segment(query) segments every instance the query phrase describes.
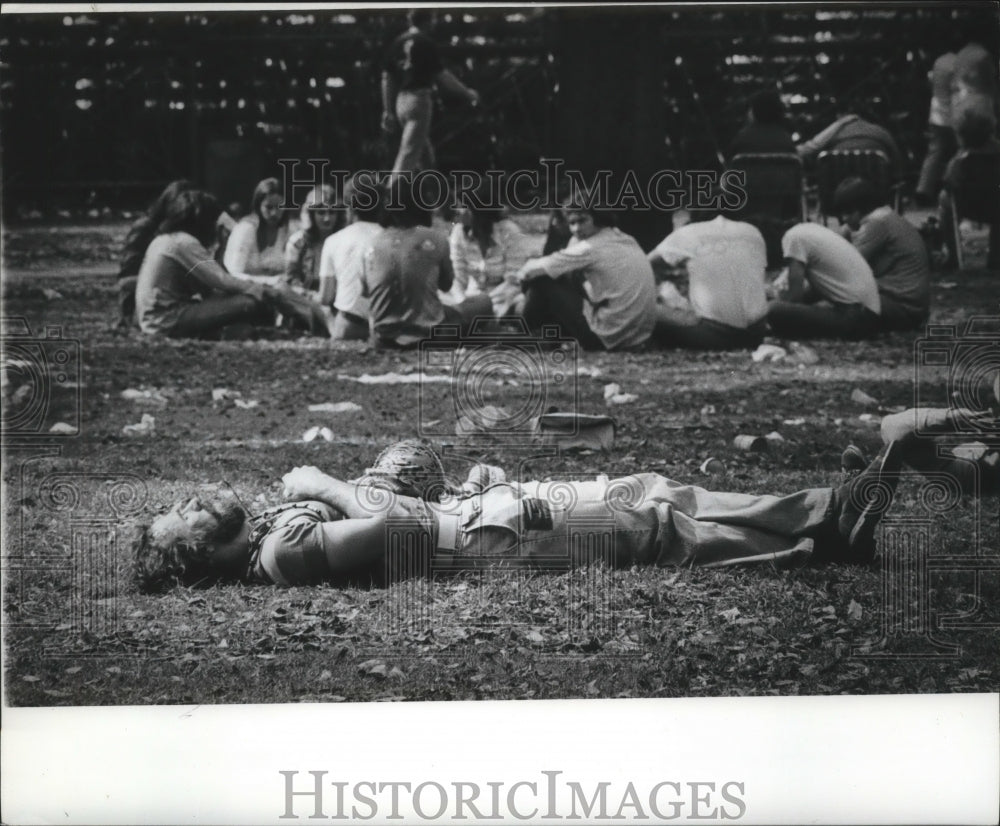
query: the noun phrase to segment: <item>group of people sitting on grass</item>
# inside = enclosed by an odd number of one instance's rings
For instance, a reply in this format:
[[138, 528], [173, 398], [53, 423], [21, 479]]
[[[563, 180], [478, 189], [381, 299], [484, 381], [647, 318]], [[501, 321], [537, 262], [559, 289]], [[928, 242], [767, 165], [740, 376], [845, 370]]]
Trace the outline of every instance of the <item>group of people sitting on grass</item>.
[[541, 238], [536, 241], [498, 208], [485, 208], [475, 192], [460, 207], [450, 235], [438, 230], [409, 178], [398, 175], [386, 190], [368, 173], [359, 173], [345, 186], [343, 211], [333, 202], [329, 187], [316, 187], [302, 208], [300, 228], [290, 228], [276, 179], [264, 180], [254, 192], [251, 214], [233, 225], [221, 255], [212, 253], [227, 217], [215, 197], [182, 181], [170, 185], [130, 234], [122, 267], [123, 304], [145, 334], [206, 338], [246, 335], [248, 326], [273, 326], [278, 318], [301, 330], [338, 339], [370, 339], [383, 346], [408, 347], [429, 336], [435, 325], [450, 324], [465, 332], [475, 318], [521, 316], [532, 331], [553, 324], [587, 350], [626, 350], [652, 346], [722, 349], [755, 347], [768, 332], [787, 338], [826, 337], [864, 339], [885, 330], [917, 329], [928, 317], [930, 261], [918, 230], [887, 205], [871, 182], [855, 177], [842, 182], [834, 197], [845, 228], [842, 234], [814, 222], [791, 227], [781, 240], [787, 271], [769, 283], [764, 238], [753, 225], [706, 210], [694, 213], [686, 224], [675, 215], [675, 228], [647, 255], [630, 235], [616, 228], [612, 213], [592, 207], [580, 193], [564, 202], [559, 217], [570, 231], [568, 243], [543, 255]]

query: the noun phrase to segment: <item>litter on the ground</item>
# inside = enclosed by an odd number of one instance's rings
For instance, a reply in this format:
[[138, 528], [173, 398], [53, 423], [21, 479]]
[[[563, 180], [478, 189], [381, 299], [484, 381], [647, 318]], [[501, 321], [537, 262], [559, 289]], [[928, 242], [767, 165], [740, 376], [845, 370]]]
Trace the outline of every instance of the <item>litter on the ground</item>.
[[303, 435], [302, 442], [310, 442], [314, 441], [318, 438], [322, 438], [324, 441], [331, 442], [334, 440], [334, 435], [330, 428], [323, 426], [316, 426], [309, 428]]
[[635, 401], [639, 398], [636, 394], [628, 393], [622, 393], [620, 386], [616, 383], [611, 383], [604, 386], [604, 396], [606, 404], [612, 404], [616, 405], [627, 404]]
[[722, 473], [725, 471], [725, 466], [721, 461], [713, 457], [709, 457], [703, 461], [699, 467], [700, 473], [707, 475], [714, 475]]
[[768, 361], [772, 362], [780, 360], [787, 356], [787, 350], [780, 346], [766, 343], [758, 346], [751, 356], [753, 361], [759, 363], [764, 361]]
[[875, 398], [859, 388], [855, 388], [851, 394], [851, 400], [856, 403], [867, 406], [877, 406], [878, 402]]
[[159, 406], [164, 406], [168, 404], [168, 400], [159, 390], [153, 389], [147, 389], [143, 390], [130, 388], [121, 392], [120, 397], [125, 400], [140, 404]]
[[337, 379], [346, 380], [368, 385], [373, 384], [385, 384], [438, 383], [449, 383], [453, 380], [450, 373], [441, 374], [411, 373], [404, 374], [392, 372], [383, 374], [363, 374], [359, 376], [352, 376], [344, 374], [338, 374]]
[[331, 403], [331, 402], [312, 404], [308, 406], [309, 412], [336, 413], [357, 412], [363, 409], [361, 405], [351, 401]]
[[155, 418], [151, 415], [147, 413], [142, 415], [141, 421], [135, 424], [125, 425], [122, 431], [125, 436], [147, 436], [152, 435], [155, 431]]

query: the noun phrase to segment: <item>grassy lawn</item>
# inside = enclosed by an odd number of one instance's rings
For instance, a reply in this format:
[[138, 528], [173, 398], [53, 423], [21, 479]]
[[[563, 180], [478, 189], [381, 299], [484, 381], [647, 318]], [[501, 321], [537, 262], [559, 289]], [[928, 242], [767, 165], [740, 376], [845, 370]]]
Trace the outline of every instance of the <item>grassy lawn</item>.
[[[1000, 686], [1000, 576], [932, 570], [926, 589], [887, 601], [881, 557], [871, 568], [829, 567], [789, 571], [593, 570], [523, 576], [504, 571], [416, 581], [377, 591], [230, 585], [141, 596], [130, 581], [129, 526], [187, 490], [231, 484], [252, 511], [279, 501], [281, 475], [297, 464], [314, 464], [339, 477], [353, 477], [389, 442], [428, 427], [442, 448], [454, 441], [455, 410], [450, 383], [365, 384], [354, 380], [365, 374], [414, 373], [422, 367], [418, 353], [381, 353], [363, 345], [314, 340], [210, 343], [157, 341], [113, 332], [114, 281], [108, 261], [125, 225], [14, 229], [5, 236], [4, 317], [24, 317], [38, 339], [53, 325], [80, 344], [80, 367], [53, 396], [45, 427], [59, 421], [74, 424], [79, 397], [79, 434], [35, 439], [4, 451], [4, 610], [7, 702], [13, 705], [51, 705], [684, 696], [994, 691]], [[839, 483], [839, 452], [850, 441], [875, 454], [880, 412], [913, 404], [915, 335], [894, 334], [874, 343], [815, 343], [816, 363], [753, 363], [749, 353], [580, 354], [576, 380], [559, 386], [531, 384], [516, 374], [491, 373], [480, 384], [482, 402], [514, 409], [541, 393], [545, 407], [615, 415], [618, 427], [613, 450], [534, 459], [485, 436], [446, 465], [461, 478], [470, 458], [515, 468], [534, 478], [652, 471], [716, 489], [779, 493]], [[906, 477], [889, 514], [894, 524], [921, 524], [933, 555], [970, 555], [999, 548], [997, 499], [929, 504], [919, 478]], [[935, 273], [933, 322], [962, 325], [972, 314], [997, 312], [1000, 276], [981, 271]], [[946, 401], [951, 388], [946, 370], [920, 372], [921, 393]], [[776, 431], [784, 438], [759, 454], [733, 447], [736, 434], [764, 435]], [[612, 381], [639, 398], [630, 404], [607, 407], [603, 390]], [[309, 412], [308, 405], [351, 401], [362, 409], [343, 413]], [[156, 419], [152, 434], [134, 437], [122, 432], [147, 414]], [[330, 427], [334, 441], [301, 439], [314, 426]], [[879, 658], [858, 654], [890, 630]], [[711, 456], [725, 469], [709, 476], [698, 469]], [[877, 403], [851, 400], [858, 388]]]

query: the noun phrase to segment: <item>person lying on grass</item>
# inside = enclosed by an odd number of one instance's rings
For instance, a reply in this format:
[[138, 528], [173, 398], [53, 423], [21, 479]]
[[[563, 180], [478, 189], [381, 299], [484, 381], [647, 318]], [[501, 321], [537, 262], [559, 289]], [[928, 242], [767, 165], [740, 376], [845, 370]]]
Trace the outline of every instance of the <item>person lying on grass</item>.
[[[874, 556], [874, 529], [892, 498], [902, 458], [894, 442], [863, 472], [838, 488], [813, 488], [782, 496], [707, 491], [647, 472], [612, 480], [510, 483], [502, 480], [456, 495], [441, 491], [436, 454], [408, 464], [409, 479], [400, 485], [386, 466], [382, 478], [370, 471], [356, 483], [338, 480], [313, 467], [297, 467], [282, 478], [286, 503], [252, 517], [235, 498], [203, 503], [196, 495], [181, 500], [149, 526], [142, 526], [133, 548], [139, 589], [154, 591], [173, 584], [229, 579], [288, 586], [328, 582], [340, 585], [385, 585], [413, 571], [425, 571], [431, 557], [461, 567], [492, 565], [549, 569], [584, 565], [598, 558], [617, 568], [634, 565], [715, 567], [766, 562], [788, 565], [815, 562], [868, 563]], [[425, 498], [393, 492], [428, 494]]]

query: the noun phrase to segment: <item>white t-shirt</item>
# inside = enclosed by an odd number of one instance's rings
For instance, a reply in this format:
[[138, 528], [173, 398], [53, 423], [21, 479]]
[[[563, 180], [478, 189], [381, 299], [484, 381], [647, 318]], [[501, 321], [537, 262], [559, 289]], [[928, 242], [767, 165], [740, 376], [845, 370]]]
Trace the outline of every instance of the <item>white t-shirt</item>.
[[850, 242], [834, 231], [817, 223], [802, 223], [791, 228], [782, 238], [783, 257], [802, 263], [805, 268], [805, 277], [812, 286], [823, 298], [838, 304], [859, 304], [880, 315], [881, 304], [877, 285], [871, 268], [863, 256]]
[[377, 223], [366, 221], [356, 221], [328, 237], [323, 245], [319, 269], [320, 287], [319, 292], [327, 304], [332, 297], [332, 304], [337, 310], [365, 318], [369, 317], [369, 302], [364, 296], [363, 268], [364, 256], [373, 239], [383, 230]]
[[766, 245], [762, 234], [752, 225], [718, 216], [711, 221], [687, 224], [669, 235], [653, 251], [673, 266], [685, 260], [689, 279], [689, 300], [697, 316], [743, 330], [766, 316], [767, 310], [765, 287]]

